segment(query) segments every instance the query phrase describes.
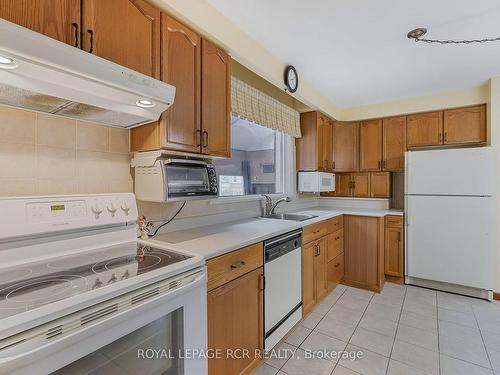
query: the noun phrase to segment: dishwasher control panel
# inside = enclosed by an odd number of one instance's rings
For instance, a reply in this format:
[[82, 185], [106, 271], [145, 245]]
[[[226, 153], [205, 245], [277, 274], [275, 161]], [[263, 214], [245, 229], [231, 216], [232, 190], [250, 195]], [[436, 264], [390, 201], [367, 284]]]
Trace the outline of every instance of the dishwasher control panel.
[[296, 249], [301, 247], [302, 243], [302, 230], [298, 230], [281, 235], [268, 240], [264, 242], [265, 262], [269, 262], [286, 254]]

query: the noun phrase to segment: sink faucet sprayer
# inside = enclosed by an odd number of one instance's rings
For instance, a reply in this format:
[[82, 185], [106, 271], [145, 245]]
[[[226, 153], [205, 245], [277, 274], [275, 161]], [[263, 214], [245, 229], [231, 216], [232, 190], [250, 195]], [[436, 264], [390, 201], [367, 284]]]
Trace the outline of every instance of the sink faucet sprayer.
[[289, 197], [284, 197], [280, 199], [273, 203], [272, 199], [267, 195], [262, 195], [266, 200], [265, 208], [265, 212], [264, 216], [269, 216], [274, 214], [275, 212], [276, 207], [282, 202], [291, 202], [291, 198]]

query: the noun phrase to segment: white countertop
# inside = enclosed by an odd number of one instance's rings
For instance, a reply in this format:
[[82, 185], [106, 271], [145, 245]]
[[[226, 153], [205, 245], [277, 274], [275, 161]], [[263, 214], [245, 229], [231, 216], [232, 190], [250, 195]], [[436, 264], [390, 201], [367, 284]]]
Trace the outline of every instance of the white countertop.
[[309, 209], [295, 211], [294, 213], [318, 215], [318, 217], [301, 222], [263, 218], [253, 218], [205, 226], [158, 235], [147, 241], [158, 242], [175, 250], [186, 251], [203, 256], [206, 260], [241, 248], [305, 226], [313, 224], [342, 214], [378, 217], [383, 217], [387, 215], [404, 215], [402, 210], [360, 209], [316, 207]]

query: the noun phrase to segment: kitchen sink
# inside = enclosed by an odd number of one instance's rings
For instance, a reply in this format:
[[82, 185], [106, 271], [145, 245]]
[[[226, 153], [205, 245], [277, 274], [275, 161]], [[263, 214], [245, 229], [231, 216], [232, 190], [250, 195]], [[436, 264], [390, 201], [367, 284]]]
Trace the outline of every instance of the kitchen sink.
[[297, 221], [299, 222], [308, 220], [319, 216], [315, 215], [303, 214], [289, 214], [283, 213], [281, 214], [274, 214], [266, 216], [263, 217], [266, 218], [284, 220]]

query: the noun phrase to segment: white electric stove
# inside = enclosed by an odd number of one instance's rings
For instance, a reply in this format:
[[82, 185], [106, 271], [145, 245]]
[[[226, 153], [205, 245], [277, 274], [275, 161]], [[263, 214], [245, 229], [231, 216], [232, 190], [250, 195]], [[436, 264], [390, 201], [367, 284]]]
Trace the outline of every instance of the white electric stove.
[[[134, 194], [101, 194], [24, 198], [0, 198], [0, 373], [17, 374], [81, 373], [98, 374], [115, 371], [132, 374], [207, 374], [207, 364], [202, 355], [191, 359], [186, 353], [206, 350], [206, 274], [202, 257], [169, 249], [163, 246], [138, 241], [136, 225], [137, 209]], [[163, 350], [160, 358], [158, 350]]]

